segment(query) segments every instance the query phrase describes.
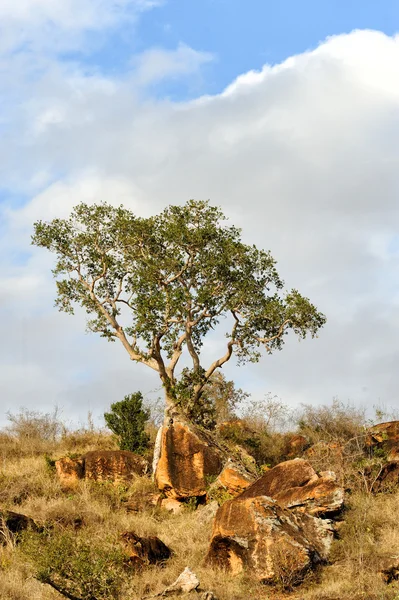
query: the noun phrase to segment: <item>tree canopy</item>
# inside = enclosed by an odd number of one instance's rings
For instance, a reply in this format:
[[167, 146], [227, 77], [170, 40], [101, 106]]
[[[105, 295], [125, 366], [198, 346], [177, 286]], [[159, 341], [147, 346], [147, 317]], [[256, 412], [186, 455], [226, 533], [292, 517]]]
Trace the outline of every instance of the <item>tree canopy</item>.
[[[276, 263], [270, 252], [242, 243], [240, 229], [226, 224], [222, 211], [208, 202], [190, 200], [184, 205], [170, 206], [156, 216], [146, 218], [138, 217], [122, 206], [117, 208], [105, 203], [94, 205], [80, 204], [73, 209], [69, 218], [35, 222], [32, 243], [56, 253], [56, 263], [53, 273], [57, 282], [57, 305], [60, 310], [73, 314], [75, 305], [80, 304], [89, 315], [88, 329], [112, 341], [119, 339], [133, 361], [139, 362], [158, 372], [165, 390], [167, 404], [170, 409], [179, 404], [179, 395], [189, 389], [192, 403], [199, 402], [207, 383], [215, 371], [235, 356], [240, 364], [259, 361], [263, 348], [269, 354], [283, 347], [286, 333], [293, 331], [298, 337], [315, 336], [325, 322], [325, 316], [306, 298], [295, 289], [287, 292], [276, 268]], [[225, 335], [225, 348], [221, 356], [208, 362], [202, 350], [205, 338], [216, 329]], [[186, 368], [182, 379], [180, 363], [186, 364], [185, 355], [190, 361], [189, 377]]]

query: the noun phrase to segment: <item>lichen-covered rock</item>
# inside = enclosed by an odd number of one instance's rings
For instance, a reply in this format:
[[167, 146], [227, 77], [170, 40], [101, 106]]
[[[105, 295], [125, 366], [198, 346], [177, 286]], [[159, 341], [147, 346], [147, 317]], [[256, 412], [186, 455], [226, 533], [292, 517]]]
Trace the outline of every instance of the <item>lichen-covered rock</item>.
[[236, 575], [247, 569], [261, 581], [271, 583], [290, 577], [290, 583], [299, 583], [306, 571], [316, 564], [326, 561], [333, 537], [333, 530], [330, 521], [322, 519], [306, 514], [301, 514], [279, 506], [277, 502], [266, 496], [244, 498], [241, 496], [223, 504], [216, 514], [210, 546], [206, 560], [207, 564], [225, 569]]
[[324, 515], [336, 513], [342, 508], [344, 497], [344, 489], [335, 482], [331, 474], [322, 477], [316, 474], [310, 463], [302, 459], [294, 459], [282, 463], [269, 470], [259, 479], [241, 494], [239, 498], [247, 498], [261, 496], [267, 496], [276, 500], [281, 507], [294, 509], [313, 515]]
[[369, 428], [367, 432], [366, 443], [369, 446], [378, 446], [387, 443], [390, 448], [395, 445], [399, 445], [399, 421], [391, 421], [378, 424]]
[[229, 459], [228, 460], [216, 481], [233, 496], [235, 496], [241, 493], [251, 485], [254, 481], [255, 477], [240, 465]]
[[259, 580], [267, 582], [279, 581], [285, 584], [298, 583], [306, 571], [316, 564], [327, 560], [334, 532], [332, 520], [320, 517], [336, 514], [342, 507], [344, 498], [342, 487], [338, 486], [331, 473], [325, 473], [323, 477], [319, 476], [306, 460], [295, 459], [281, 463], [271, 469], [234, 499], [226, 502], [219, 509], [215, 518], [211, 542], [207, 558], [209, 564], [225, 568], [235, 575], [246, 569], [255, 573]]
[[172, 554], [171, 550], [156, 536], [145, 537], [141, 537], [131, 531], [127, 531], [121, 535], [124, 545], [125, 551], [129, 559], [130, 564], [136, 567], [141, 567], [150, 564], [158, 564], [163, 562], [170, 558]]
[[76, 486], [79, 480], [84, 479], [99, 481], [110, 481], [116, 483], [123, 481], [129, 481], [138, 476], [144, 475], [148, 471], [149, 467], [148, 461], [143, 457], [132, 452], [126, 451], [106, 451], [102, 450], [88, 452], [84, 456], [77, 458], [64, 457], [56, 461], [56, 471], [62, 487], [69, 488]]
[[158, 489], [168, 497], [180, 499], [203, 496], [205, 495], [209, 477], [218, 475], [223, 468], [223, 454], [210, 437], [208, 438], [203, 434], [183, 423], [177, 423], [162, 427], [160, 456], [156, 466], [155, 479]]
[[84, 473], [85, 479], [100, 481], [110, 481], [114, 482], [129, 481], [138, 476], [144, 475], [149, 469], [148, 461], [143, 457], [132, 452], [126, 451], [96, 451], [88, 452], [84, 457]]
[[61, 486], [65, 488], [71, 488], [77, 485], [78, 481], [84, 478], [84, 458], [77, 458], [63, 457], [55, 462], [56, 472], [58, 476]]

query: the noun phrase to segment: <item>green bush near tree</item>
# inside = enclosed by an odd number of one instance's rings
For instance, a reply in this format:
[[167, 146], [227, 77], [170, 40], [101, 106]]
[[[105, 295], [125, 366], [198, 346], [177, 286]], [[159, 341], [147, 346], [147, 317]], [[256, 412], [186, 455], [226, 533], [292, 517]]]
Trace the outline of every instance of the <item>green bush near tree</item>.
[[118, 438], [118, 444], [121, 450], [128, 450], [139, 454], [143, 454], [147, 448], [150, 438], [145, 429], [146, 424], [150, 417], [150, 410], [143, 407], [143, 397], [140, 391], [132, 394], [125, 396], [123, 400], [112, 404], [110, 412], [104, 413], [104, 418], [107, 426]]

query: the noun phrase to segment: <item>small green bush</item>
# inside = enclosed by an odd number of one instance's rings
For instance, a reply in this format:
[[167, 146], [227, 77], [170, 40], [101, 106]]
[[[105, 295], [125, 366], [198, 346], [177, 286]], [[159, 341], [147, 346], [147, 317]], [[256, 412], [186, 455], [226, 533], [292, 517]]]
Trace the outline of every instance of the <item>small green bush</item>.
[[143, 395], [139, 392], [125, 396], [123, 400], [115, 403], [111, 405], [111, 412], [105, 413], [104, 418], [107, 426], [118, 438], [118, 442], [120, 449], [135, 452], [142, 455], [148, 447], [149, 437], [145, 430], [146, 424], [150, 416], [150, 410], [143, 408]]

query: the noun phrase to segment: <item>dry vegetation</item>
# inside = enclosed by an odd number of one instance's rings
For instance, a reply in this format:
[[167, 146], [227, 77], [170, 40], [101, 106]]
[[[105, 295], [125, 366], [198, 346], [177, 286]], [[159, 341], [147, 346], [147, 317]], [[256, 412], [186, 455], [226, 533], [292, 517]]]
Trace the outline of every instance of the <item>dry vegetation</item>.
[[[202, 590], [212, 590], [219, 600], [264, 599], [290, 598], [298, 600], [399, 600], [399, 586], [397, 581], [386, 582], [378, 571], [392, 556], [399, 553], [399, 491], [374, 495], [365, 483], [365, 469], [380, 459], [364, 452], [365, 414], [336, 402], [332, 406], [317, 408], [305, 407], [298, 416], [289, 416], [283, 406], [280, 414], [274, 401], [257, 412], [256, 407], [244, 418], [246, 443], [251, 450], [249, 431], [253, 432], [252, 450], [260, 468], [262, 464], [274, 464], [283, 458], [289, 428], [305, 435], [316, 451], [308, 457], [317, 469], [335, 469], [347, 490], [347, 504], [337, 539], [334, 543], [331, 564], [308, 578], [302, 586], [291, 590], [263, 586], [252, 580], [250, 575], [234, 577], [203, 565], [213, 523], [200, 512], [189, 508], [179, 515], [173, 515], [153, 506], [134, 513], [126, 511], [127, 501], [155, 490], [149, 477], [139, 478], [129, 486], [81, 481], [73, 492], [62, 491], [54, 473], [53, 460], [67, 454], [79, 454], [98, 448], [115, 448], [115, 440], [105, 431], [97, 431], [91, 426], [72, 432], [60, 424], [56, 414], [44, 417], [37, 413], [21, 413], [0, 436], [0, 509], [9, 509], [28, 515], [44, 526], [44, 532], [27, 535], [19, 542], [11, 536], [3, 534], [0, 546], [0, 600], [55, 600], [63, 597], [44, 582], [49, 562], [58, 560], [88, 581], [98, 573], [105, 573], [103, 585], [111, 590], [100, 598], [127, 600], [139, 599], [160, 592], [173, 581], [186, 566], [190, 566], [200, 578]], [[173, 557], [162, 567], [151, 566], [134, 572], [120, 561], [120, 533], [129, 529], [141, 536], [156, 535], [173, 550]], [[289, 565], [282, 572], [281, 584], [289, 578]], [[111, 555], [109, 571], [102, 561]], [[241, 433], [237, 425], [233, 437]]]

